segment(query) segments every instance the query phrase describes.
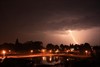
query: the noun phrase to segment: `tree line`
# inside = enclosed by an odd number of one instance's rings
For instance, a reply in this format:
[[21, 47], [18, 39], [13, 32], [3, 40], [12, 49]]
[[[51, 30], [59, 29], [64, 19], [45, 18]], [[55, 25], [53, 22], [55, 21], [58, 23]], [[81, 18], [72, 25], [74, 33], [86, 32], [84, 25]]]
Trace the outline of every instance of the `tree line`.
[[5, 43], [0, 45], [0, 50], [6, 49], [7, 50], [12, 50], [17, 52], [21, 52], [22, 51], [23, 52], [31, 50], [38, 51], [42, 49], [51, 50], [55, 50], [59, 49], [61, 51], [67, 50], [73, 48], [75, 49], [73, 50], [78, 50], [82, 52], [84, 52], [86, 50], [92, 51], [91, 47], [89, 43], [79, 44], [81, 45], [77, 44], [73, 44], [67, 45], [62, 44], [58, 45], [55, 45], [51, 43], [47, 44], [45, 48], [43, 45], [43, 42], [41, 41], [33, 41], [35, 42], [31, 41], [28, 41], [24, 43], [20, 43], [18, 39], [17, 38], [15, 44], [11, 43]]

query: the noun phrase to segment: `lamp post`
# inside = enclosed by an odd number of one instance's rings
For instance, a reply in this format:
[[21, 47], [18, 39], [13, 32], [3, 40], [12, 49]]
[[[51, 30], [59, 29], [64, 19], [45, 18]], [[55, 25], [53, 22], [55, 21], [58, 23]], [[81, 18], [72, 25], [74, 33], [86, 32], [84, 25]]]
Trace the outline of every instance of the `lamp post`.
[[42, 49], [41, 52], [44, 53], [46, 52], [46, 49]]
[[85, 54], [88, 55], [88, 51], [86, 50], [85, 49]]
[[49, 53], [52, 53], [52, 50], [49, 50]]
[[2, 50], [3, 58], [5, 58], [6, 51], [4, 50]]

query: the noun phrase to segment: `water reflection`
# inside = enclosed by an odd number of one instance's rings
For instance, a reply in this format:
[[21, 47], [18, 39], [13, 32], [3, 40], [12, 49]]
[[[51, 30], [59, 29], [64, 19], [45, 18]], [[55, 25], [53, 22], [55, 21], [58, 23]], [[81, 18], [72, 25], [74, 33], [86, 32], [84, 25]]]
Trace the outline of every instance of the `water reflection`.
[[43, 56], [42, 59], [44, 61], [46, 61], [47, 60], [45, 56]]
[[28, 58], [18, 58], [20, 59], [16, 58], [18, 59], [10, 58], [4, 59], [4, 61], [0, 63], [0, 67], [9, 67], [7, 66], [12, 67], [41, 67], [45, 66], [54, 67], [83, 67], [88, 66], [89, 67], [93, 67], [91, 60], [92, 59], [83, 59], [68, 57], [54, 56], [44, 56], [40, 57]]
[[61, 61], [59, 57], [57, 56], [52, 56], [44, 57], [43, 55], [41, 62], [43, 64], [51, 65], [55, 65], [61, 63]]

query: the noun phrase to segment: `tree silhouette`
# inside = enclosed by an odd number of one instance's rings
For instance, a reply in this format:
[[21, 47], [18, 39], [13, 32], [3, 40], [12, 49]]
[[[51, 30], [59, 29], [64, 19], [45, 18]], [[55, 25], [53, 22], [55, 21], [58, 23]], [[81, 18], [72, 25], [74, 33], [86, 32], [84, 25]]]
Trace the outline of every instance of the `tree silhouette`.
[[55, 50], [59, 49], [59, 47], [60, 46], [56, 45], [54, 47]]
[[36, 41], [32, 44], [34, 44], [34, 49], [42, 49], [43, 47], [43, 43], [40, 41]]
[[19, 42], [18, 37], [15, 42], [15, 46], [14, 47], [15, 51], [20, 51], [24, 48], [22, 48], [22, 43]]
[[47, 50], [51, 50], [52, 49], [53, 50], [54, 49], [54, 45], [51, 43], [49, 44], [47, 44], [46, 47]]
[[91, 47], [89, 43], [85, 43], [83, 46], [84, 50], [90, 50], [91, 52]]
[[62, 43], [60, 46], [61, 51], [62, 50], [64, 50], [64, 45]]

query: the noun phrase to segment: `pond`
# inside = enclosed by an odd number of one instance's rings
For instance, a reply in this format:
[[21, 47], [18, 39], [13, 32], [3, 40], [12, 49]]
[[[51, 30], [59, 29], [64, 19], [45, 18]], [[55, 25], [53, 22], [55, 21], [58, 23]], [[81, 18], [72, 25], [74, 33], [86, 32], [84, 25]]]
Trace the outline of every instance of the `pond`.
[[97, 67], [93, 61], [92, 62], [91, 58], [84, 59], [69, 57], [67, 57], [63, 56], [65, 57], [61, 56], [43, 56], [39, 57], [27, 58], [7, 58], [2, 61], [1, 59], [0, 66], [1, 67], [44, 67], [42, 66], [51, 67]]

